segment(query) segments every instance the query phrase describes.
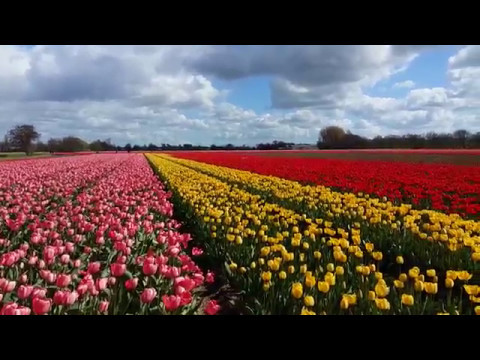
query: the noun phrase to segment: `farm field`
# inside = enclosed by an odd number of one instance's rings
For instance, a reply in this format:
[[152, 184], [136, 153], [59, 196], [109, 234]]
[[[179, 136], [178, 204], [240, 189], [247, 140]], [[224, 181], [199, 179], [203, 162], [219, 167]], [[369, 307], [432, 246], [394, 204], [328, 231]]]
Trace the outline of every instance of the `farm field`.
[[[380, 198], [387, 197], [390, 201], [411, 204], [420, 209], [433, 209], [451, 213], [457, 213], [468, 218], [478, 218], [480, 211], [480, 166], [468, 166], [437, 163], [429, 163], [378, 161], [335, 159], [327, 159], [315, 157], [316, 152], [310, 157], [305, 157], [284, 152], [277, 152], [276, 156], [255, 152], [246, 153], [218, 152], [213, 153], [203, 152], [177, 152], [170, 155], [177, 157], [254, 172], [264, 175], [271, 175], [308, 184], [313, 184], [327, 186], [339, 191], [349, 191], [357, 193], [366, 193]], [[354, 152], [356, 156], [361, 157], [360, 152]]]
[[218, 310], [214, 301], [202, 306], [198, 292], [206, 281], [211, 281], [212, 275], [203, 273], [186, 250], [192, 236], [179, 230], [180, 224], [172, 218], [173, 208], [169, 194], [154, 174], [142, 154], [121, 155], [98, 155], [6, 162], [0, 166], [0, 315], [83, 314], [188, 314], [198, 312], [201, 305], [206, 312], [213, 313]]
[[[457, 215], [432, 210], [416, 209], [410, 204], [394, 203], [362, 194], [335, 191], [327, 187], [304, 185], [298, 182], [260, 174], [272, 175], [279, 164], [266, 165], [272, 158], [249, 157], [244, 154], [175, 153], [175, 157], [165, 154], [152, 154], [146, 155], [174, 195], [173, 200], [179, 212], [192, 225], [194, 236], [205, 248], [206, 253], [225, 263], [226, 272], [235, 285], [246, 292], [245, 311], [258, 314], [480, 314], [479, 299], [480, 223], [474, 220], [466, 220]], [[297, 174], [298, 168], [292, 168], [289, 174]], [[213, 165], [214, 161], [228, 167]], [[243, 158], [244, 162], [232, 161]]]
[[[251, 315], [391, 315], [480, 314], [480, 206], [479, 201], [480, 167], [453, 164], [332, 159], [266, 152], [199, 152], [91, 154], [87, 156], [66, 156], [4, 162], [0, 164], [0, 315], [7, 315], [144, 315], [244, 314]], [[224, 296], [218, 288], [228, 288], [235, 296]]]

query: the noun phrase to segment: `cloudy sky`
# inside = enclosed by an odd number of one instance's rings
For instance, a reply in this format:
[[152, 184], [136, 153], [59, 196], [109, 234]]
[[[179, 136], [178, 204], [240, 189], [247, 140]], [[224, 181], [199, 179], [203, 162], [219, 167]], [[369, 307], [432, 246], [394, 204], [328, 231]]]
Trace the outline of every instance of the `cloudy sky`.
[[322, 126], [336, 124], [364, 136], [451, 131], [462, 128], [475, 132], [480, 131], [480, 46], [430, 45], [179, 45], [65, 45], [0, 45], [0, 136], [15, 124], [27, 123], [35, 125], [45, 141], [52, 137], [72, 135], [90, 140], [111, 138], [116, 144], [142, 143], [249, 144], [277, 140], [291, 141], [299, 143], [314, 143]]

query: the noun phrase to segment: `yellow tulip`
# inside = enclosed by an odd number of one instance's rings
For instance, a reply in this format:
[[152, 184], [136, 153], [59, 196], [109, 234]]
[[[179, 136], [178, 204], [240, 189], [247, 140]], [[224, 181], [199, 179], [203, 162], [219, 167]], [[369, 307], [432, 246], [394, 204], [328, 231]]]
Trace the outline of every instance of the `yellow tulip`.
[[292, 285], [292, 288], [291, 293], [294, 298], [299, 299], [302, 297], [303, 293], [303, 288], [302, 284], [297, 282]]
[[474, 252], [476, 253], [472, 253], [471, 256], [472, 261], [476, 262], [480, 262], [480, 252]]
[[324, 277], [324, 281], [325, 281], [331, 286], [335, 285], [335, 275], [333, 273], [329, 272], [327, 272]]
[[405, 288], [404, 287], [404, 282], [403, 282], [399, 280], [394, 280], [394, 286], [399, 289]]
[[438, 291], [438, 284], [436, 283], [429, 282], [425, 282], [425, 292], [428, 294], [436, 294]]
[[426, 271], [427, 276], [432, 277], [436, 276], [436, 272], [435, 269], [429, 269], [428, 271], [427, 269], [427, 273]]
[[477, 285], [464, 285], [464, 288], [467, 294], [470, 295], [478, 295], [480, 291], [480, 287]]
[[308, 276], [310, 277], [306, 277], [305, 282], [306, 287], [311, 288], [313, 288], [316, 284], [316, 278], [312, 276]]
[[262, 258], [261, 257], [258, 261], [259, 264], [263, 266], [265, 264], [265, 260]]
[[453, 288], [454, 286], [454, 280], [450, 279], [451, 278], [446, 278], [445, 281], [445, 287], [448, 288]]
[[291, 264], [288, 268], [288, 272], [289, 274], [293, 274], [295, 271], [295, 267], [292, 265]]
[[261, 276], [263, 281], [266, 282], [271, 280], [272, 275], [270, 271], [266, 272], [262, 272]]
[[366, 250], [370, 253], [374, 250], [374, 244], [372, 243], [366, 243], [365, 246]]
[[364, 266], [362, 270], [362, 275], [364, 276], [368, 276], [370, 273], [370, 268], [366, 266]]
[[271, 285], [270, 285], [271, 283], [269, 282], [267, 282], [263, 284], [263, 289], [264, 291], [268, 291], [269, 290]]
[[480, 306], [477, 306], [474, 308], [475, 312], [476, 315], [480, 315]]
[[408, 306], [412, 306], [414, 303], [414, 297], [412, 295], [402, 294], [401, 300], [402, 304]]
[[336, 275], [340, 276], [344, 275], [344, 268], [341, 266], [337, 266], [335, 270]]
[[328, 265], [327, 263], [327, 271], [332, 272], [334, 271], [335, 267], [333, 263], [329, 263]]
[[380, 261], [383, 259], [383, 255], [382, 252], [374, 252], [373, 251], [372, 256], [375, 260]]
[[465, 281], [469, 280], [474, 276], [466, 271], [459, 271], [461, 272], [457, 272], [457, 276], [459, 280]]
[[400, 273], [399, 280], [402, 282], [407, 282], [408, 278], [407, 274], [403, 273], [401, 275]]
[[377, 284], [375, 287], [375, 292], [378, 297], [382, 298], [387, 297], [390, 291], [389, 287], [383, 284]]
[[231, 263], [229, 266], [229, 267], [232, 272], [236, 270], [238, 266], [236, 263]]
[[307, 265], [305, 264], [306, 265], [301, 265], [300, 268], [300, 272], [301, 274], [305, 274], [307, 270]]
[[314, 254], [314, 258], [318, 260], [321, 259], [322, 255], [321, 252], [317, 251], [315, 251]]
[[457, 278], [457, 272], [452, 270], [448, 270], [446, 273], [446, 277], [452, 279], [452, 280], [456, 280]]
[[304, 302], [305, 306], [311, 307], [315, 305], [315, 302], [313, 297], [311, 296], [305, 296], [304, 298]]
[[347, 310], [349, 307], [349, 302], [347, 298], [343, 297], [340, 302], [340, 308], [344, 310]]
[[245, 274], [247, 271], [248, 270], [244, 267], [240, 267], [239, 271], [240, 271], [241, 274]]
[[424, 290], [425, 286], [424, 287], [424, 282], [417, 280], [416, 282], [415, 280], [414, 287], [415, 291], [420, 292], [422, 292]]
[[250, 268], [253, 269], [257, 268], [256, 267], [256, 263], [254, 262], [253, 262], [250, 264]]
[[357, 302], [357, 298], [355, 294], [347, 294], [343, 295], [343, 298], [346, 298], [350, 306], [351, 305], [355, 305]]
[[285, 280], [287, 277], [287, 275], [285, 271], [281, 271], [279, 274], [279, 278], [282, 280]]
[[368, 300], [372, 300], [371, 301], [375, 300], [376, 296], [376, 295], [375, 291], [369, 291], [368, 294]]
[[316, 313], [307, 309], [308, 308], [303, 307], [301, 311], [301, 315], [316, 315]]
[[330, 287], [329, 283], [325, 282], [318, 282], [317, 286], [319, 291], [323, 293], [328, 293]]
[[419, 278], [417, 277], [420, 275], [420, 271], [418, 267], [413, 267], [415, 268], [410, 269], [408, 273], [409, 277], [413, 279]]
[[375, 299], [375, 303], [378, 309], [383, 310], [390, 310], [390, 304], [387, 299], [383, 298], [379, 299]]
[[404, 264], [404, 258], [401, 256], [397, 256], [396, 259], [396, 263], [402, 265], [400, 264]]
[[379, 272], [375, 272], [375, 278], [378, 280], [383, 279], [383, 273]]
[[472, 295], [469, 298], [471, 302], [476, 303], [480, 303], [480, 297], [476, 297]]

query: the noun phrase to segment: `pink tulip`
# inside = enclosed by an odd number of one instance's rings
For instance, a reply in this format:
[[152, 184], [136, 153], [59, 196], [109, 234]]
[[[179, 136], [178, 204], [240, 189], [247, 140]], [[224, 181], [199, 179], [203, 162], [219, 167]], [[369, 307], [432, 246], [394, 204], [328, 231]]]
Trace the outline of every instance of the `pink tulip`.
[[120, 277], [124, 275], [126, 271], [126, 265], [124, 264], [115, 263], [110, 265], [111, 274], [116, 277]]
[[128, 291], [132, 291], [135, 290], [138, 284], [138, 278], [131, 278], [133, 279], [126, 280], [125, 283], [125, 287]]
[[153, 288], [146, 288], [142, 293], [140, 299], [142, 303], [150, 303], [154, 300], [157, 295], [157, 291]]
[[105, 240], [103, 236], [96, 238], [96, 244], [99, 245], [103, 245], [105, 244]]
[[79, 296], [83, 296], [88, 290], [88, 285], [86, 284], [82, 284], [78, 285], [78, 286], [76, 290], [79, 295]]
[[29, 298], [33, 291], [33, 286], [31, 286], [21, 285], [17, 290], [17, 295], [20, 299], [24, 299]]
[[34, 288], [31, 294], [32, 299], [36, 297], [40, 298], [44, 298], [46, 295], [46, 289], [40, 288]]
[[67, 254], [63, 254], [60, 259], [61, 263], [64, 265], [68, 264], [70, 261], [70, 256]]
[[76, 259], [73, 263], [73, 265], [75, 268], [79, 268], [81, 265], [81, 261], [80, 259]]
[[116, 279], [115, 277], [109, 277], [108, 280], [108, 282], [110, 286], [114, 286], [115, 285], [117, 280]]
[[209, 315], [214, 315], [219, 311], [221, 307], [218, 304], [216, 300], [210, 300], [207, 304], [207, 305], [205, 309], [205, 313]]
[[192, 255], [195, 256], [199, 256], [203, 254], [203, 250], [199, 248], [195, 247], [193, 248], [192, 249]]
[[57, 277], [58, 276], [54, 273], [49, 273], [46, 280], [48, 282], [46, 283], [52, 284], [54, 283]]
[[16, 285], [16, 281], [9, 281], [7, 280], [3, 286], [2, 290], [4, 293], [8, 293], [13, 291], [15, 289]]
[[38, 297], [34, 297], [32, 301], [32, 306], [33, 312], [37, 315], [43, 315], [49, 312], [51, 305], [52, 300], [50, 299], [43, 299]]
[[36, 264], [38, 260], [38, 257], [36, 256], [31, 256], [28, 261], [28, 264], [32, 266]]
[[181, 302], [181, 298], [178, 296], [174, 295], [170, 295], [170, 296], [165, 295], [163, 296], [162, 297], [162, 301], [167, 311], [174, 311], [178, 308], [180, 307]]
[[93, 251], [92, 250], [90, 247], [86, 246], [83, 251], [85, 254], [89, 254]]
[[99, 311], [100, 313], [104, 313], [108, 311], [109, 303], [108, 301], [101, 301], [99, 305]]
[[67, 291], [64, 297], [65, 306], [66, 305], [70, 306], [72, 305], [76, 302], [79, 296], [79, 294], [75, 291], [72, 292], [68, 291]]
[[41, 269], [45, 268], [46, 265], [44, 260], [39, 260], [38, 263], [38, 268]]
[[23, 284], [25, 284], [28, 280], [28, 276], [25, 274], [23, 274], [19, 276], [19, 282]]
[[88, 265], [87, 270], [90, 274], [95, 274], [100, 271], [101, 267], [101, 266], [100, 262], [93, 262]]
[[106, 289], [108, 284], [108, 278], [100, 278], [96, 280], [96, 287], [98, 291], [102, 291]]

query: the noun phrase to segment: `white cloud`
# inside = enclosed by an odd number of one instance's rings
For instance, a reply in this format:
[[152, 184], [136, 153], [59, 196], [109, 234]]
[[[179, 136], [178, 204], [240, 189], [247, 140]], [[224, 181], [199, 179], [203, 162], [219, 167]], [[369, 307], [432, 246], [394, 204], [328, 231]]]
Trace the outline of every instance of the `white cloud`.
[[[314, 142], [321, 127], [331, 124], [339, 125], [365, 136], [453, 130], [459, 128], [480, 131], [479, 111], [480, 105], [480, 46], [469, 46], [462, 49], [448, 60], [448, 83], [443, 87], [415, 88], [414, 79], [397, 83], [392, 87], [410, 89], [404, 98], [389, 97], [386, 89], [383, 97], [366, 95], [371, 86], [407, 68], [417, 56], [433, 47], [425, 45], [396, 45], [310, 46], [290, 45], [258, 46], [150, 46], [141, 45], [121, 46], [80, 45], [52, 46], [40, 45], [31, 49], [13, 46], [0, 46], [0, 135], [17, 123], [33, 123], [43, 135], [42, 141], [54, 136], [76, 135], [86, 139], [109, 138], [118, 144], [133, 143], [228, 143], [251, 144], [274, 140]], [[270, 79], [271, 108], [263, 113], [227, 102], [227, 90], [218, 89], [216, 79], [231, 80], [223, 83], [234, 84], [235, 79], [264, 75]]]
[[394, 83], [393, 88], [405, 88], [407, 89], [415, 87], [415, 82], [411, 80], [406, 80], [406, 81]]

